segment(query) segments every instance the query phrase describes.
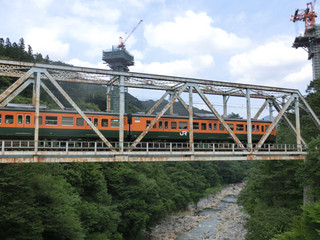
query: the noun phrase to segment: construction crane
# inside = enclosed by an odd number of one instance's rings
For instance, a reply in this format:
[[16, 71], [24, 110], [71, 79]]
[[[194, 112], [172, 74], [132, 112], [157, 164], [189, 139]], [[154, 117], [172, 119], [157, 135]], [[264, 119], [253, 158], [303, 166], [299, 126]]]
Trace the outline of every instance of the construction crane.
[[140, 20], [138, 23], [127, 36], [123, 41], [123, 38], [121, 37], [119, 38], [120, 42], [118, 46], [119, 49], [123, 49], [124, 51], [125, 47], [125, 44], [128, 39], [133, 33], [141, 23], [143, 20]]
[[294, 22], [299, 21], [304, 21], [305, 23], [305, 32], [313, 26], [315, 25], [315, 19], [317, 16], [317, 15], [314, 10], [316, 2], [316, 0], [314, 0], [312, 4], [312, 2], [307, 3], [307, 8], [303, 10], [299, 9], [296, 10], [294, 14], [295, 15], [291, 15], [292, 19], [290, 20]]

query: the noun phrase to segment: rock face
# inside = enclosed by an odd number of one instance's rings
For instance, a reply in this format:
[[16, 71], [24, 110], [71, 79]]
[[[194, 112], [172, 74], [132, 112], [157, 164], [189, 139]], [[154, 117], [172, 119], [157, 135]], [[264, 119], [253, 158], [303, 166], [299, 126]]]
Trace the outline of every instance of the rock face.
[[[196, 205], [189, 205], [188, 211], [179, 214], [167, 216], [166, 218], [162, 220], [160, 224], [155, 227], [150, 235], [150, 240], [174, 240], [178, 238], [179, 233], [187, 232], [196, 227], [205, 219], [211, 217], [210, 215], [197, 215], [197, 213], [205, 209], [216, 208], [223, 199], [228, 196], [238, 196], [244, 185], [243, 183], [229, 185], [217, 194], [209, 196], [200, 200]], [[225, 208], [215, 212], [220, 224], [217, 227], [216, 233], [214, 237], [208, 237], [201, 235], [196, 239], [201, 239], [230, 240], [236, 239], [239, 240], [245, 239], [246, 230], [243, 227], [245, 223], [246, 215], [241, 211], [241, 207], [234, 203], [228, 203]], [[192, 238], [187, 239], [191, 240]]]

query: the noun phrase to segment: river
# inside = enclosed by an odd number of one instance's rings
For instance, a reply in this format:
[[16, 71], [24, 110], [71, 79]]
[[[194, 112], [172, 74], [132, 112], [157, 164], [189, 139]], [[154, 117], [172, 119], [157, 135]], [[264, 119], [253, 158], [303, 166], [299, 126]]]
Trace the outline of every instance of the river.
[[162, 220], [160, 224], [155, 227], [151, 234], [150, 240], [214, 240], [233, 240], [235, 239], [240, 240], [245, 239], [246, 230], [244, 228], [246, 215], [241, 211], [241, 207], [236, 204], [237, 198], [244, 185], [242, 182], [238, 184], [231, 184], [224, 188], [218, 193], [202, 199], [196, 204], [190, 205], [188, 211], [174, 215], [171, 215]]

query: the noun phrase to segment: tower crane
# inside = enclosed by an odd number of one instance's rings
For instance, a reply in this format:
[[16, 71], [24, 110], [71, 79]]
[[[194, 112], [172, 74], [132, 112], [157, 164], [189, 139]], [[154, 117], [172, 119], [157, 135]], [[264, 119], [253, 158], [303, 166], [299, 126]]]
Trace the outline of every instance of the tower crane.
[[123, 38], [121, 37], [119, 38], [120, 42], [118, 46], [119, 49], [123, 49], [124, 51], [125, 47], [125, 44], [128, 39], [133, 33], [141, 23], [143, 20], [140, 20], [138, 23], [126, 37], [123, 41]]
[[317, 16], [314, 9], [315, 8], [316, 0], [314, 0], [312, 4], [312, 2], [307, 3], [307, 8], [303, 10], [299, 9], [296, 10], [294, 14], [295, 15], [291, 15], [292, 19], [290, 20], [294, 22], [299, 21], [304, 21], [305, 23], [305, 32], [313, 26], [315, 25], [315, 19]]

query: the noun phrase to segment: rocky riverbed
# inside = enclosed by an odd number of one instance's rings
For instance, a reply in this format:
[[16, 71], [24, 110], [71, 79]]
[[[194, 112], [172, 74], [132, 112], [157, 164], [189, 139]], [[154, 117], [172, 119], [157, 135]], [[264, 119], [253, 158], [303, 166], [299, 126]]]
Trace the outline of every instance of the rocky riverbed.
[[241, 207], [236, 204], [237, 197], [245, 184], [241, 183], [239, 184], [231, 184], [224, 188], [218, 193], [202, 199], [196, 204], [190, 205], [187, 211], [179, 214], [167, 216], [161, 223], [154, 228], [150, 236], [150, 240], [207, 240], [211, 239], [220, 240], [232, 240], [236, 239], [238, 240], [245, 239], [246, 232], [244, 228], [245, 220], [245, 214], [241, 211]]

